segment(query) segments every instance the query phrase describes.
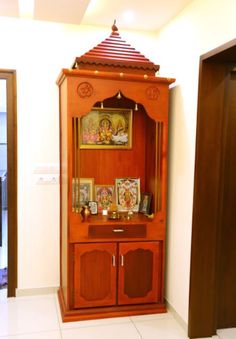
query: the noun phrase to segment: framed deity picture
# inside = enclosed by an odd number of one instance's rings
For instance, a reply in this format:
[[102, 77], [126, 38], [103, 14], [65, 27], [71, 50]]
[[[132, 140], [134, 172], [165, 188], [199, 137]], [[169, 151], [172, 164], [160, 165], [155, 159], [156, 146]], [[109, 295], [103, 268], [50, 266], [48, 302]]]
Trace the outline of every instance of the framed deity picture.
[[94, 178], [80, 178], [79, 181], [80, 202], [80, 206], [82, 206], [89, 202], [87, 201], [92, 201], [93, 199], [93, 198]]
[[89, 207], [91, 212], [91, 215], [95, 215], [98, 214], [98, 205], [96, 201], [89, 201], [88, 204]]
[[114, 202], [115, 196], [115, 192], [114, 185], [95, 185], [94, 191], [95, 195], [95, 201], [97, 202], [98, 206], [98, 212], [102, 212], [102, 210], [107, 210]]
[[141, 197], [139, 208], [139, 212], [141, 213], [148, 214], [150, 213], [150, 208], [152, 196], [152, 194], [148, 193], [143, 193], [142, 192]]
[[121, 149], [123, 148], [128, 149], [132, 147], [132, 109], [110, 108], [93, 108], [91, 112], [81, 118], [80, 123], [79, 129], [80, 141], [80, 149], [102, 149], [104, 148], [109, 149]]
[[118, 207], [118, 211], [130, 211], [137, 212], [139, 211], [140, 195], [140, 179], [138, 178], [118, 178], [115, 180], [116, 198], [116, 203]]

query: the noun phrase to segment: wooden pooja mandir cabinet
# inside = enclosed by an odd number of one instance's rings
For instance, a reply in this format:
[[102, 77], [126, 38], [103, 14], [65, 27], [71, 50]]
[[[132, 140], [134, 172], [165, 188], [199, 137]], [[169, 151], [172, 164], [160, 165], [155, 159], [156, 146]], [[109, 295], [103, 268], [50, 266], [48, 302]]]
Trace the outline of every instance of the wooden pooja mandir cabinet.
[[[123, 40], [114, 24], [110, 36], [94, 48], [75, 60], [72, 69], [63, 69], [57, 81], [60, 92], [60, 198], [61, 256], [60, 287], [58, 294], [63, 321], [71, 321], [96, 318], [121, 316], [165, 312], [164, 287], [166, 220], [168, 113], [169, 86], [175, 80], [154, 76], [159, 68]], [[79, 191], [75, 183], [79, 183], [81, 178], [93, 178], [95, 185], [115, 185], [115, 178], [140, 178], [140, 191], [152, 194], [151, 212], [152, 218], [136, 211], [129, 220], [126, 213], [121, 214], [120, 220], [111, 220], [100, 213], [89, 216], [85, 221], [79, 212]], [[89, 113], [93, 107], [99, 107], [101, 112], [106, 108], [132, 110], [132, 123], [129, 137], [132, 141], [130, 147], [81, 147], [81, 119]]]

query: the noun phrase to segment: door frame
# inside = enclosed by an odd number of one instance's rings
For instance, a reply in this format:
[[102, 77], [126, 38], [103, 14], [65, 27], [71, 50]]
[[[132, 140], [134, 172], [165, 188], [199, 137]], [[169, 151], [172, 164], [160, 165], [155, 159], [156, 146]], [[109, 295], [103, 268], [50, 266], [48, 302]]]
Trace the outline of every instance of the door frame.
[[200, 57], [198, 102], [197, 121], [196, 150], [193, 207], [192, 232], [191, 259], [189, 305], [188, 334], [190, 338], [209, 337], [216, 334], [217, 326], [217, 296], [218, 286], [217, 282], [219, 278], [218, 273], [220, 231], [221, 207], [221, 196], [223, 184], [222, 179], [222, 166], [224, 154], [223, 149], [225, 138], [225, 106], [224, 102], [225, 96], [225, 88], [224, 80], [227, 74], [226, 70], [229, 65], [236, 61], [236, 39], [227, 43]]
[[16, 70], [0, 69], [0, 79], [5, 79], [6, 81], [7, 123], [7, 193], [8, 215], [8, 251], [7, 255], [8, 259], [8, 288], [7, 297], [13, 297], [16, 295], [17, 281], [17, 211], [17, 107], [16, 84]]

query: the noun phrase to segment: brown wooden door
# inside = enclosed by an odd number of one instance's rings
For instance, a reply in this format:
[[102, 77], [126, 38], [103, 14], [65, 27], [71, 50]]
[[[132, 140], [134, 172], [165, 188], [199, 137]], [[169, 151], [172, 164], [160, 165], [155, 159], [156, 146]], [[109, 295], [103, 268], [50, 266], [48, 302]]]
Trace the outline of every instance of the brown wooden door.
[[236, 160], [236, 139], [235, 135], [236, 121], [235, 115], [236, 107], [236, 80], [235, 71], [236, 49], [236, 38], [230, 42], [202, 56], [200, 60], [200, 64], [196, 148], [195, 173], [193, 209], [192, 237], [190, 283], [189, 304], [188, 334], [189, 338], [209, 337], [213, 336], [218, 328], [236, 327], [236, 250], [235, 205], [236, 183], [235, 174]]
[[16, 70], [6, 70], [0, 69], [0, 79], [6, 80], [7, 102], [7, 207], [8, 211], [7, 216], [7, 235], [8, 239], [7, 243], [8, 251], [7, 255], [8, 259], [8, 284], [7, 293], [8, 297], [13, 297], [16, 295], [17, 281], [17, 224], [18, 221], [17, 216], [17, 112], [16, 108], [17, 106], [16, 101], [17, 97], [16, 92]]
[[88, 244], [76, 244], [74, 256], [75, 261], [74, 268], [74, 308], [89, 307], [114, 305], [116, 302], [116, 255], [117, 247], [115, 243], [92, 243]]
[[161, 260], [160, 259], [160, 242], [138, 242], [134, 243], [119, 243], [119, 271], [118, 302], [119, 305], [126, 304], [134, 304], [145, 303], [158, 302], [160, 295]]
[[222, 151], [223, 155], [222, 183], [221, 198], [221, 206], [219, 246], [218, 263], [217, 292], [216, 290], [217, 300], [216, 306], [217, 316], [217, 328], [236, 327], [236, 239], [235, 214], [236, 178], [235, 174], [236, 164], [236, 92], [236, 63], [229, 65], [229, 71], [225, 77], [224, 83], [225, 85], [225, 99], [224, 103], [225, 111], [225, 143]]

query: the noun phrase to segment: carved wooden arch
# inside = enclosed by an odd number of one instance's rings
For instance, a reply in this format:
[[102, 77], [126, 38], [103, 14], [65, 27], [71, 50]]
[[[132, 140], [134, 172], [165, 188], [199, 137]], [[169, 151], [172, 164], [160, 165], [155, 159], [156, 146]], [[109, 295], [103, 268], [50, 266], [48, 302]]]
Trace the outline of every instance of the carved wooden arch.
[[70, 109], [69, 113], [72, 117], [76, 116], [80, 117], [88, 113], [96, 102], [100, 102], [106, 99], [115, 96], [120, 90], [124, 96], [143, 106], [148, 116], [157, 122], [160, 121], [167, 122], [168, 112], [168, 98], [169, 84], [175, 80], [171, 79], [153, 77], [135, 76], [130, 74], [122, 75], [111, 73], [113, 74], [97, 74], [93, 72], [86, 71], [73, 71], [73, 76], [67, 78], [70, 94], [70, 101], [69, 105]]

